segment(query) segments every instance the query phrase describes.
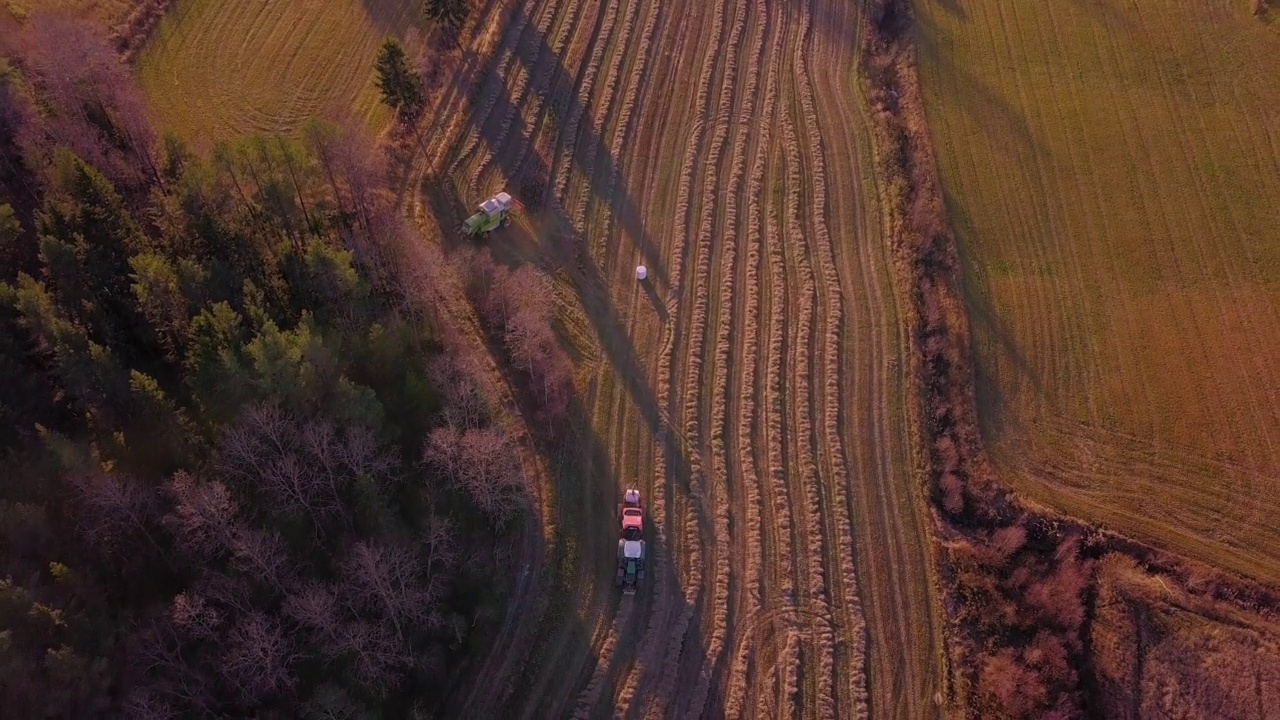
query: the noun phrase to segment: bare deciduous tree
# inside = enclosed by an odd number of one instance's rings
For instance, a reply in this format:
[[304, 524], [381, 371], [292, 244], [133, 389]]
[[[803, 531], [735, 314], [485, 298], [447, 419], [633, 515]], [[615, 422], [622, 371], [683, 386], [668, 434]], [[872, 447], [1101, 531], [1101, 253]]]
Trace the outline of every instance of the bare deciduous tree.
[[125, 701], [125, 709], [128, 717], [138, 720], [177, 720], [180, 716], [173, 706], [163, 700], [155, 689], [150, 687], [140, 687], [131, 691]]
[[285, 692], [292, 688], [296, 681], [289, 669], [298, 656], [276, 620], [260, 612], [254, 612], [242, 618], [231, 631], [226, 640], [221, 669], [224, 679], [235, 689], [244, 702], [252, 704], [265, 698]]
[[354, 677], [364, 686], [375, 693], [384, 693], [395, 687], [401, 679], [404, 669], [412, 663], [412, 657], [406, 645], [384, 626], [366, 621], [355, 621], [342, 626], [342, 648], [352, 656]]
[[336, 654], [342, 651], [343, 635], [342, 623], [338, 613], [338, 603], [333, 589], [326, 585], [318, 583], [309, 583], [295, 591], [286, 598], [283, 608], [285, 615], [307, 629], [316, 644], [331, 654]]
[[513, 516], [522, 502], [526, 486], [526, 481], [515, 441], [506, 431], [495, 427], [460, 432], [455, 428], [447, 426], [432, 431], [428, 438], [424, 452], [424, 461], [440, 470], [458, 488], [464, 490], [481, 510], [500, 526]]
[[149, 527], [156, 514], [156, 496], [133, 479], [109, 473], [93, 473], [72, 478], [72, 483], [84, 511], [78, 517], [82, 531], [90, 542], [108, 549], [117, 549], [129, 535], [138, 535], [150, 538]]
[[426, 551], [424, 566], [430, 574], [450, 568], [457, 562], [458, 548], [457, 539], [454, 523], [446, 517], [431, 513], [427, 525], [423, 540]]
[[142, 629], [129, 638], [127, 657], [133, 674], [139, 679], [135, 687], [146, 690], [132, 697], [131, 704], [135, 702], [155, 712], [160, 712], [166, 707], [183, 709], [189, 713], [199, 714], [210, 710], [213, 701], [214, 687], [208, 674], [190, 664], [183, 656], [184, 643], [171, 619], [164, 616], [155, 618]]
[[430, 583], [424, 586], [419, 559], [411, 548], [362, 541], [355, 544], [342, 565], [345, 588], [358, 607], [380, 612], [402, 636], [409, 625], [422, 624], [428, 619], [436, 601]]
[[476, 365], [479, 361], [474, 358], [461, 356], [457, 353], [450, 353], [440, 357], [432, 363], [429, 373], [433, 385], [442, 394], [444, 402], [444, 417], [448, 424], [461, 429], [475, 429], [489, 425], [492, 420], [492, 408], [496, 406], [491, 387], [481, 379], [485, 377]]
[[172, 531], [181, 545], [198, 559], [208, 558], [230, 549], [236, 534], [236, 516], [238, 505], [227, 487], [218, 481], [203, 481], [184, 471], [178, 471], [164, 487], [174, 503], [173, 511], [165, 517], [165, 523]]
[[170, 607], [170, 616], [175, 627], [191, 638], [198, 640], [210, 640], [214, 638], [222, 624], [223, 614], [198, 593], [187, 592], [175, 595]]
[[287, 546], [278, 532], [247, 528], [240, 528], [236, 533], [232, 545], [232, 565], [237, 569], [249, 575], [265, 586], [277, 592], [283, 592], [293, 576], [293, 567]]
[[346, 518], [350, 505], [342, 499], [344, 491], [359, 478], [366, 477], [387, 488], [395, 482], [397, 463], [380, 445], [368, 428], [356, 427], [340, 430], [322, 422], [304, 423], [272, 405], [258, 405], [247, 410], [238, 423], [224, 434], [218, 468], [226, 477], [248, 487], [260, 487], [268, 493], [286, 515], [310, 517], [321, 528], [326, 522]]

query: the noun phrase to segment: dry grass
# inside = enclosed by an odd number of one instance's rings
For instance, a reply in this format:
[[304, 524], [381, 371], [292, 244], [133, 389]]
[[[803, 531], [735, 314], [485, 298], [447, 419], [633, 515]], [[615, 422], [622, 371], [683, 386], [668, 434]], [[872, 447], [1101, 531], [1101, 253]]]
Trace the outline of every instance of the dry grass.
[[1135, 3], [1106, 0], [1039, 5], [982, 0], [963, 3], [918, 0], [920, 62], [931, 129], [937, 141], [940, 171], [965, 264], [984, 434], [1001, 473], [1021, 494], [1055, 508], [1272, 583], [1280, 580], [1280, 364], [1271, 361], [1280, 334], [1280, 210], [1280, 26], [1256, 21], [1244, 3], [1227, 0]]
[[6, 0], [0, 11], [6, 11], [20, 18], [28, 14], [45, 10], [68, 11], [82, 18], [92, 20], [109, 30], [124, 22], [134, 9], [146, 0]]
[[372, 130], [380, 129], [390, 117], [379, 101], [371, 68], [378, 44], [388, 35], [404, 38], [422, 22], [419, 0], [364, 1], [354, 0], [299, 0], [292, 2], [232, 2], [228, 0], [179, 0], [155, 30], [153, 37], [138, 59], [139, 74], [157, 115], [158, 124], [172, 130], [198, 148], [208, 148], [213, 142], [253, 133], [294, 133], [310, 118], [330, 113], [350, 113], [367, 121]]
[[1257, 615], [1242, 612], [1233, 607], [1189, 595], [1176, 582], [1143, 570], [1124, 555], [1108, 555], [1101, 563], [1091, 636], [1092, 659], [1099, 688], [1099, 709], [1106, 717], [1120, 719], [1187, 717], [1257, 719], [1271, 717], [1280, 700], [1280, 643], [1275, 623]]

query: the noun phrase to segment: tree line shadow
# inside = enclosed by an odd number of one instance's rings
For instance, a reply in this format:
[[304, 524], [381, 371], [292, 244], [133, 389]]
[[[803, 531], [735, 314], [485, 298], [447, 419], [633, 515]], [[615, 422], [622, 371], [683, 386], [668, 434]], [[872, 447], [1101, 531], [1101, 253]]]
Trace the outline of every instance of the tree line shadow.
[[[576, 230], [572, 220], [557, 202], [543, 198], [524, 198], [533, 209], [531, 220], [540, 226], [535, 251], [522, 259], [510, 253], [494, 253], [509, 263], [530, 262], [551, 277], [570, 277], [584, 314], [593, 329], [602, 354], [667, 458], [666, 485], [689, 487], [689, 459], [647, 380], [648, 376], [610, 294], [608, 280], [591, 255], [589, 240]], [[529, 23], [513, 57], [533, 77], [539, 70], [550, 70], [530, 91], [546, 90], [547, 100], [537, 122], [554, 118], [559, 128], [567, 126], [569, 117], [582, 117], [578, 138], [559, 138], [594, 155], [596, 167], [585, 167], [575, 154], [574, 167], [585, 177], [589, 192], [612, 209], [622, 237], [632, 240], [650, 272], [642, 290], [664, 323], [670, 317], [656, 286], [668, 283], [662, 256], [644, 223], [634, 200], [621, 184], [609, 189], [605, 184], [618, 170], [606, 140], [594, 132], [583, 100], [571, 91], [576, 82], [528, 14], [529, 9], [521, 4], [506, 21], [510, 24]], [[560, 528], [580, 551], [582, 577], [610, 583], [614, 569], [616, 527], [604, 533], [606, 541], [590, 532], [601, 527], [600, 522], [583, 518], [607, 518], [606, 529], [614, 526], [620, 479], [615, 459], [608, 456], [606, 441], [594, 429], [593, 410], [580, 396], [571, 399], [569, 424], [576, 435], [559, 472], [553, 473], [553, 491], [558, 499], [586, 498], [580, 504], [557, 507]], [[519, 189], [524, 179], [533, 179], [550, 193], [553, 169], [531, 148], [518, 163], [513, 146], [532, 129], [506, 90], [498, 92], [490, 117], [512, 120], [504, 140], [497, 122], [472, 124], [511, 186]], [[428, 178], [422, 188], [448, 250], [464, 245], [459, 229], [461, 221], [482, 198], [460, 198], [455, 184], [444, 178]], [[639, 605], [626, 632], [635, 634], [632, 642], [618, 644], [619, 651], [639, 647], [649, 605], [664, 600], [653, 596], [656, 578], [651, 573], [635, 598]], [[478, 71], [477, 83], [480, 88], [504, 86], [495, 52]], [[578, 645], [560, 658], [591, 651], [580, 644], [590, 642], [589, 628], [582, 626], [572, 631]], [[667, 553], [648, 523], [645, 533], [650, 558]], [[697, 653], [703, 641], [695, 623], [686, 637], [685, 651]], [[641, 687], [650, 687], [661, 663], [642, 668]], [[614, 660], [596, 657], [572, 689], [579, 691], [595, 664]], [[685, 610], [680, 593], [671, 592], [674, 618]], [[597, 711], [613, 696], [614, 687], [604, 687]], [[497, 247], [510, 231], [500, 231], [486, 241]], [[543, 708], [558, 698], [525, 698]], [[665, 569], [672, 588], [677, 586], [673, 562]], [[619, 597], [613, 596], [604, 612], [617, 613]], [[645, 487], [642, 478], [624, 478], [626, 485]], [[581, 483], [593, 484], [597, 490], [584, 492]], [[567, 93], [552, 93], [561, 86], [572, 89]], [[671, 517], [662, 519], [668, 527], [675, 527]]]

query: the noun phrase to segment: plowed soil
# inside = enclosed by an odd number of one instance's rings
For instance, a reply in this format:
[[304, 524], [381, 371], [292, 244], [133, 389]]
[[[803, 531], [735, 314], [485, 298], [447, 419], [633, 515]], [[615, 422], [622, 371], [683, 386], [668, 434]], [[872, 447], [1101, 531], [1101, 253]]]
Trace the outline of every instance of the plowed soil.
[[[826, 0], [673, 2], [544, 0], [482, 9], [457, 75], [423, 129], [410, 183], [423, 229], [452, 249], [462, 217], [490, 193], [506, 188], [532, 207], [524, 221], [485, 240], [506, 263], [535, 262], [557, 280], [563, 333], [581, 359], [573, 439], [553, 470], [546, 505], [551, 550], [538, 569], [544, 583], [523, 596], [522, 624], [497, 649], [502, 659], [485, 664], [477, 691], [457, 702], [461, 715], [519, 717], [931, 717], [945, 678], [927, 513], [912, 469], [901, 356], [906, 346], [893, 294], [864, 101], [856, 80], [856, 4]], [[624, 487], [640, 487], [646, 502], [650, 573], [635, 596], [623, 597], [611, 585], [617, 533], [615, 508]], [[648, 266], [648, 281], [636, 282], [637, 264]]]

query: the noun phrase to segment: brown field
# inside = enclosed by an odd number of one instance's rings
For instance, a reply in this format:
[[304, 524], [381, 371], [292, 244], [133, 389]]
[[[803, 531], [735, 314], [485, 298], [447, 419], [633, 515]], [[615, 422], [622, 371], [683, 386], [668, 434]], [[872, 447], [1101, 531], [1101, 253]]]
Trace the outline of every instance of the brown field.
[[372, 67], [377, 48], [385, 36], [405, 37], [422, 23], [420, 1], [309, 0], [290, 2], [256, 2], [252, 0], [177, 0], [154, 32], [137, 61], [140, 78], [157, 116], [158, 124], [176, 133], [196, 147], [207, 150], [214, 142], [254, 133], [293, 133], [312, 117], [337, 113], [352, 114], [377, 131], [390, 119], [374, 87]]
[[142, 4], [147, 0], [7, 0], [3, 9], [19, 17], [28, 14], [43, 11], [65, 11], [96, 22], [106, 29], [111, 29], [123, 22], [136, 7]]
[[1271, 360], [1280, 330], [1280, 129], [1280, 23], [1253, 16], [1248, 3], [1224, 0], [1141, 3], [1101, 0], [1042, 6], [988, 0], [915, 2], [922, 81], [948, 207], [961, 246], [977, 362], [979, 409], [987, 445], [1004, 479], [1025, 498], [1274, 585], [1280, 580], [1280, 365]]
[[[487, 241], [508, 263], [533, 262], [557, 279], [563, 332], [581, 358], [575, 441], [553, 470], [547, 505], [556, 545], [545, 570], [555, 584], [530, 604], [526, 622], [482, 671], [483, 684], [455, 710], [464, 716], [486, 716], [504, 707], [510, 717], [932, 717], [945, 675], [928, 518], [912, 472], [901, 358], [907, 344], [889, 283], [889, 255], [871, 162], [869, 120], [855, 77], [857, 10], [828, 0], [788, 3], [545, 0], [516, 7], [489, 8], [470, 32], [475, 46], [423, 129], [410, 181], [424, 228], [449, 248], [459, 245], [456, 228], [471, 205], [504, 186], [540, 208], [512, 229]], [[610, 584], [616, 540], [615, 503], [626, 486], [640, 486], [649, 506], [651, 574], [635, 597], [622, 599]], [[636, 264], [647, 264], [651, 282], [636, 283]]]

